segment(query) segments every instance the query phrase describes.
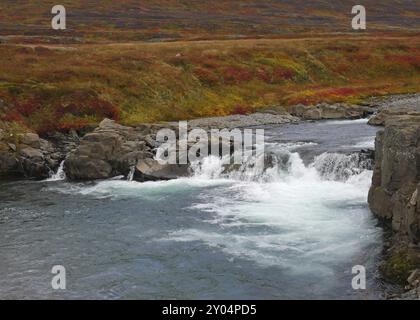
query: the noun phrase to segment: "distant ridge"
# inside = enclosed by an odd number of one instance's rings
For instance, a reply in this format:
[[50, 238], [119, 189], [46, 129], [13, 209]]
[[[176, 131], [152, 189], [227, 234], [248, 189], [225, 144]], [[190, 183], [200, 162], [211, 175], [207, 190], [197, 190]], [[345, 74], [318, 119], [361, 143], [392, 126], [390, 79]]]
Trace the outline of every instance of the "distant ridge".
[[[231, 1], [223, 0], [204, 1], [182, 0], [150, 0], [146, 1], [130, 0], [104, 0], [100, 1], [70, 0], [63, 2], [68, 12], [68, 30], [64, 32], [56, 32], [50, 29], [51, 9], [57, 1], [28, 1], [2, 0], [0, 4], [0, 36], [16, 35], [28, 37], [63, 36], [71, 42], [75, 39], [82, 41], [107, 40], [112, 41], [162, 41], [186, 39], [231, 39], [251, 37], [280, 37], [312, 33], [343, 33], [350, 32], [351, 8], [358, 3], [353, 0], [334, 1], [330, 0], [313, 1], [299, 0], [268, 0], [263, 2], [256, 0]], [[407, 0], [394, 1], [366, 0], [362, 3], [367, 8], [368, 32], [417, 32], [420, 28], [420, 6], [417, 1]]]

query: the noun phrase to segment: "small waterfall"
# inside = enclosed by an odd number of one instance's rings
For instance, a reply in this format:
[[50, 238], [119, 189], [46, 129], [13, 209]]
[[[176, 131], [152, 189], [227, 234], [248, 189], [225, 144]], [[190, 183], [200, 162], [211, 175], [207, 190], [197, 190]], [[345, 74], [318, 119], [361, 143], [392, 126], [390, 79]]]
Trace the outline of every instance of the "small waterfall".
[[127, 181], [131, 182], [132, 180], [133, 182], [135, 172], [135, 168], [136, 170], [135, 166], [131, 166], [133, 167], [130, 167], [130, 171], [127, 176]]
[[242, 181], [269, 182], [275, 182], [284, 181], [289, 178], [300, 178], [304, 177], [322, 180], [329, 180], [346, 182], [349, 178], [359, 175], [368, 170], [373, 170], [373, 161], [368, 156], [361, 153], [344, 154], [336, 153], [324, 153], [316, 157], [309, 166], [305, 166], [299, 154], [295, 152], [291, 152], [287, 150], [279, 150], [276, 152], [270, 152], [258, 157], [264, 157], [264, 165], [262, 169], [256, 164], [256, 157], [251, 157], [242, 164], [238, 165], [232, 164], [228, 164], [220, 158], [211, 156], [193, 164], [192, 167], [195, 177], [209, 179], [229, 179]]
[[294, 162], [299, 162], [304, 167], [299, 155], [285, 150], [282, 150], [276, 153], [269, 152], [265, 154], [254, 155], [245, 158], [245, 161], [241, 164], [234, 164], [230, 163], [231, 158], [222, 159], [214, 156], [210, 156], [192, 164], [191, 166], [195, 177], [209, 179], [227, 179], [243, 181], [268, 182], [278, 181], [283, 177], [289, 175], [299, 165]]
[[65, 161], [63, 160], [60, 164], [59, 168], [58, 168], [56, 173], [52, 173], [50, 177], [50, 178], [47, 179], [47, 181], [62, 181], [66, 179], [66, 175], [64, 169], [64, 165]]
[[360, 153], [345, 154], [335, 153], [324, 153], [316, 157], [312, 165], [318, 172], [323, 179], [328, 180], [342, 181], [346, 181], [352, 176], [361, 174], [364, 171], [373, 169], [373, 161], [365, 155]]

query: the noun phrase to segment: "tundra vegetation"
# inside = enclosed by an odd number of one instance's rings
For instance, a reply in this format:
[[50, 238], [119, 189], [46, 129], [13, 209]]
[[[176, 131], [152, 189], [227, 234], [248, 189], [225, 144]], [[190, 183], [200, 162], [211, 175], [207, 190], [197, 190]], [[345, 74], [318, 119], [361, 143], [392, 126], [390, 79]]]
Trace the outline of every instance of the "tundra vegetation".
[[320, 102], [357, 102], [367, 96], [414, 92], [419, 92], [420, 50], [420, 39], [416, 37], [387, 37], [374, 39], [369, 36], [347, 37], [320, 39], [225, 40], [159, 43], [102, 44], [58, 46], [5, 44], [0, 46], [0, 98], [4, 103], [1, 116], [2, 121], [15, 122], [41, 133], [59, 129], [79, 128], [96, 123], [106, 117], [118, 120], [124, 124], [133, 125], [143, 122], [153, 122], [235, 114], [246, 114], [271, 105], [313, 104]]
[[117, 120], [126, 125], [232, 114], [245, 114], [274, 105], [312, 104], [320, 102], [358, 102], [367, 96], [419, 92], [420, 42], [418, 35], [418, 8], [412, 1], [402, 0], [398, 8], [390, 4], [373, 0], [364, 1], [368, 14], [368, 31], [352, 32], [351, 26], [353, 1], [319, 1], [314, 4], [306, 1], [267, 1], [263, 3], [254, 0], [209, 2], [158, 0], [143, 2], [133, 0], [89, 2], [77, 0], [62, 1], [67, 13], [67, 30], [55, 30], [51, 29], [51, 8], [58, 3], [47, 1], [40, 4], [4, 0], [0, 5], [0, 100], [0, 120], [41, 134], [56, 130], [77, 129], [96, 124], [105, 117]]

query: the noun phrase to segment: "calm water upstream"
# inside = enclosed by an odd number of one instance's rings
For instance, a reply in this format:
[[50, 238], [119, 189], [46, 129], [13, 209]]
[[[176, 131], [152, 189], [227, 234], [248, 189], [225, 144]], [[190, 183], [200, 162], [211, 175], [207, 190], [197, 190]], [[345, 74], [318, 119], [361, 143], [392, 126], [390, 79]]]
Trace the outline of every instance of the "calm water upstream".
[[[279, 126], [266, 126], [267, 150], [273, 154], [274, 165], [261, 176], [256, 176], [249, 170], [222, 175], [220, 161], [210, 158], [196, 168], [194, 177], [172, 181], [140, 183], [114, 179], [92, 183], [75, 184], [64, 181], [24, 182], [0, 182], [0, 298], [119, 299], [133, 298], [154, 299], [164, 298], [173, 299], [244, 299], [341, 298], [360, 299], [379, 298], [383, 288], [376, 271], [382, 244], [382, 231], [368, 209], [366, 200], [372, 174], [346, 153], [373, 146], [376, 128], [368, 126], [365, 120], [350, 121], [331, 121]], [[354, 291], [351, 286], [351, 267], [362, 264], [367, 267], [368, 287], [366, 291]], [[67, 291], [51, 290], [52, 265], [64, 265], [67, 270]]]

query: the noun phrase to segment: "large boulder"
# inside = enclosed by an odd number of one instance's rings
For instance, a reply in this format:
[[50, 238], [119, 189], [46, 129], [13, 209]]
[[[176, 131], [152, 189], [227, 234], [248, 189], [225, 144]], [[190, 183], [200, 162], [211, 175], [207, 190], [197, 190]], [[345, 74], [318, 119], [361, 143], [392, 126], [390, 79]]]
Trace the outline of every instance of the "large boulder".
[[330, 105], [326, 104], [319, 108], [320, 110], [321, 115], [323, 119], [341, 119], [346, 118], [348, 117], [348, 113], [345, 108], [344, 108], [339, 105]]
[[68, 178], [72, 180], [89, 180], [104, 179], [119, 175], [127, 175], [132, 167], [134, 166], [142, 159], [153, 157], [152, 148], [146, 145], [144, 140], [146, 135], [150, 133], [150, 128], [144, 126], [137, 128], [123, 126], [118, 124], [114, 120], [104, 119], [94, 131], [85, 135], [77, 149], [70, 153], [65, 162], [65, 171]]

